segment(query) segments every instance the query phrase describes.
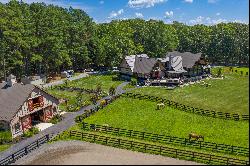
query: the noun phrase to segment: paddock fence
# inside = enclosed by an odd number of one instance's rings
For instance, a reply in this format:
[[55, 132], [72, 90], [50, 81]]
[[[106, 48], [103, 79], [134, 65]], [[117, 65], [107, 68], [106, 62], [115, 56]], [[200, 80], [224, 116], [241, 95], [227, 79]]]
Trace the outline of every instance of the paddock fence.
[[48, 142], [49, 142], [50, 138], [51, 140], [53, 135], [46, 135], [38, 139], [32, 143], [25, 147], [12, 154], [5, 158], [0, 161], [0, 165], [7, 165], [15, 163], [16, 161], [17, 160], [22, 157], [28, 154], [32, 151], [38, 148], [42, 145]]
[[186, 160], [195, 161], [200, 163], [204, 163], [212, 165], [249, 165], [249, 161], [240, 159], [216, 155], [197, 152], [168, 147], [163, 145], [159, 145], [141, 142], [132, 140], [128, 140], [124, 138], [114, 137], [110, 137], [102, 135], [85, 132], [71, 130], [61, 135], [56, 136], [53, 140], [56, 141], [56, 140], [65, 137], [63, 138], [68, 138], [78, 140], [105, 145], [123, 149], [131, 150], [146, 153], [154, 154], [159, 155]]
[[184, 138], [173, 136], [160, 134], [145, 132], [132, 130], [128, 129], [116, 128], [109, 126], [93, 124], [85, 123], [87, 122], [82, 122], [82, 128], [85, 130], [102, 132], [106, 134], [109, 134], [117, 136], [122, 136], [129, 137], [137, 139], [144, 140], [166, 144], [171, 144], [190, 147], [198, 149], [202, 149], [215, 152], [222, 152], [222, 153], [238, 155], [243, 156], [249, 156], [249, 148], [242, 147], [238, 146], [224, 144], [220, 144], [212, 142], [207, 142], [195, 140], [189, 140], [188, 138]]
[[223, 119], [239, 121], [239, 120], [248, 121], [249, 121], [249, 115], [241, 115], [237, 113], [229, 113], [219, 112], [197, 108], [190, 106], [189, 106], [165, 99], [160, 97], [154, 96], [144, 95], [136, 93], [128, 92], [121, 95], [124, 97], [131, 97], [135, 99], [145, 100], [145, 99], [150, 101], [157, 102], [161, 102], [166, 104], [167, 106], [178, 109], [179, 110], [191, 113], [199, 114], [199, 115], [211, 117], [215, 118], [219, 118]]

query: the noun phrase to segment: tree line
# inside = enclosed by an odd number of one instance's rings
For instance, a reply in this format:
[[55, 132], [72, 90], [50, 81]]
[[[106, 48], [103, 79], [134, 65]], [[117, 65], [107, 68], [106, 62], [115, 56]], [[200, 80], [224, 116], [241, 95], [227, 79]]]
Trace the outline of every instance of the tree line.
[[96, 23], [83, 10], [70, 8], [67, 9], [60, 7], [43, 3], [37, 3], [27, 4], [13, 0], [5, 4], [0, 3], [0, 78], [4, 76], [4, 70], [6, 74], [13, 74], [20, 78], [22, 76], [43, 73], [43, 74], [56, 73], [66, 69], [72, 69], [76, 70], [85, 68], [110, 67], [118, 66], [122, 59], [127, 55], [144, 53], [152, 57], [164, 57], [170, 51], [176, 50], [182, 52], [188, 51], [194, 53], [202, 52], [204, 56], [213, 64], [234, 65], [249, 65], [249, 25], [240, 23], [222, 23], [210, 26], [204, 25], [198, 25], [190, 26], [177, 22], [170, 24], [166, 24], [162, 21], [156, 20], [150, 20], [146, 21], [142, 19], [116, 20], [106, 23]]

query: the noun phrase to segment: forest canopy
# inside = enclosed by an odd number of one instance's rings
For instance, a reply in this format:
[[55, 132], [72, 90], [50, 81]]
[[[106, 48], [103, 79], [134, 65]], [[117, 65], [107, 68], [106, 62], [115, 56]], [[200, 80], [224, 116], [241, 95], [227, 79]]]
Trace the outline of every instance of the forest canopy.
[[144, 53], [152, 57], [164, 57], [170, 51], [190, 52], [195, 53], [201, 52], [212, 64], [229, 65], [249, 65], [249, 25], [240, 23], [222, 23], [215, 25], [199, 25], [189, 26], [182, 23], [176, 22], [172, 24], [166, 24], [162, 21], [154, 20], [131, 19], [125, 20], [115, 20], [109, 23], [103, 23], [97, 24], [83, 10], [70, 8], [68, 9], [43, 3], [36, 3], [28, 4], [13, 0], [5, 4], [0, 3], [0, 79], [4, 76], [4, 68], [7, 74], [11, 73], [19, 77], [26, 75], [36, 74], [41, 73], [46, 74], [59, 72], [65, 69], [72, 69], [77, 70], [92, 67], [97, 67], [101, 66], [110, 67], [118, 66], [122, 59], [127, 55]]

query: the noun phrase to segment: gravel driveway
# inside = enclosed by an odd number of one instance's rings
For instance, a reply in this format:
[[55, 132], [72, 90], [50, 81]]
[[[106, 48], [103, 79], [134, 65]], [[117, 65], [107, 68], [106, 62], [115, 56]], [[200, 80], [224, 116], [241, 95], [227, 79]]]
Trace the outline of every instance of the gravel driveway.
[[32, 152], [28, 155], [18, 160], [14, 165], [102, 165], [162, 165], [200, 165], [200, 164], [190, 161], [179, 160], [158, 155], [154, 155], [137, 152], [101, 145], [80, 141], [59, 141], [52, 144], [48, 144]]

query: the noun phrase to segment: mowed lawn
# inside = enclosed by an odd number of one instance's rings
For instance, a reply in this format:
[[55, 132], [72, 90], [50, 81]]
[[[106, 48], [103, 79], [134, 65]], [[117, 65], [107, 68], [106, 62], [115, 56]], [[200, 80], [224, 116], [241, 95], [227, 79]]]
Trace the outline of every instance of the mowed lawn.
[[217, 111], [244, 114], [249, 114], [249, 78], [244, 76], [244, 77], [237, 74], [225, 74], [225, 79], [221, 80], [219, 79], [214, 79], [206, 80], [204, 81], [212, 85], [210, 87], [206, 87], [199, 84], [190, 85], [182, 88], [177, 88], [173, 90], [167, 90], [163, 88], [159, 87], [146, 87], [137, 89], [131, 92], [161, 97], [194, 107]]
[[[71, 91], [73, 92], [68, 91], [64, 91], [55, 89], [47, 89], [46, 91], [50, 94], [54, 96], [59, 99], [66, 99], [68, 100], [68, 104], [69, 106], [75, 103], [77, 98], [78, 92], [76, 91]], [[90, 95], [88, 94], [84, 94], [82, 95], [83, 103], [84, 105], [84, 102], [89, 102], [90, 100]], [[66, 103], [63, 103], [59, 105], [60, 110], [66, 111]]]
[[122, 81], [114, 81], [113, 82], [112, 77], [117, 76], [113, 74], [111, 75], [92, 75], [88, 77], [87, 77], [77, 80], [69, 82], [68, 87], [74, 87], [83, 88], [92, 89], [96, 89], [97, 85], [100, 84], [103, 90], [107, 92], [111, 86], [117, 87], [118, 85], [122, 83]]
[[167, 107], [163, 110], [156, 110], [156, 103], [154, 102], [143, 100], [128, 98], [120, 98], [98, 112], [84, 120], [85, 122], [95, 124], [108, 124], [109, 126], [135, 130], [155, 133], [160, 134], [170, 135], [179, 137], [188, 138], [188, 133], [193, 132], [203, 135], [206, 141], [220, 143], [228, 144], [238, 146], [248, 147], [249, 143], [249, 133], [248, 135], [249, 127], [249, 123], [245, 121], [237, 121], [220, 119], [202, 116], [196, 114], [188, 113], [177, 110]]

